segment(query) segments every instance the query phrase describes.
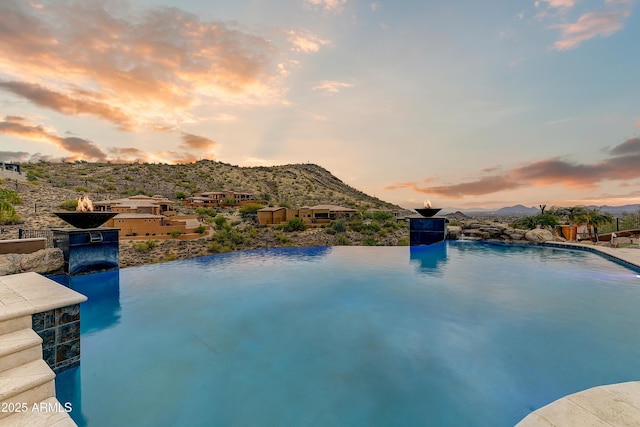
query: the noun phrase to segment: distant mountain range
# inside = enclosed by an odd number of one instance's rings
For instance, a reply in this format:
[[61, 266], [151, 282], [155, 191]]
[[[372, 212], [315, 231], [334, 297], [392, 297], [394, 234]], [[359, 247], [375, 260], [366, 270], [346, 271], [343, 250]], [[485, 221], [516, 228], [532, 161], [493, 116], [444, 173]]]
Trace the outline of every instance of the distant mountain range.
[[[461, 212], [470, 216], [486, 215], [507, 216], [519, 216], [534, 215], [540, 213], [540, 209], [537, 207], [528, 207], [519, 204], [513, 206], [496, 209], [484, 209], [480, 208], [468, 209], [462, 209], [450, 207], [444, 209], [439, 213], [444, 215], [456, 212]], [[604, 206], [590, 205], [584, 206], [587, 208], [598, 208], [613, 215], [619, 215], [626, 212], [627, 213], [638, 212], [640, 209], [640, 204], [627, 204], [629, 205], [616, 206], [602, 205]]]

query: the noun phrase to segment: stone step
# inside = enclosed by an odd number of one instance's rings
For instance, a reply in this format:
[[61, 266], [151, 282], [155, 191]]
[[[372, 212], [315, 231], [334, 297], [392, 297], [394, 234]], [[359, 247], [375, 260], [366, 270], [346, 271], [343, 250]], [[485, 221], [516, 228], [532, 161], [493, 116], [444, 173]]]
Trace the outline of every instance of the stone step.
[[0, 336], [0, 372], [14, 368], [26, 363], [31, 362], [35, 360], [42, 359], [42, 339], [31, 329], [25, 329], [1, 335]]
[[4, 320], [0, 321], [0, 335], [9, 333], [24, 329], [32, 328], [32, 319], [31, 315], [25, 315], [27, 316], [22, 316]]
[[[30, 408], [33, 404], [55, 396], [55, 386], [54, 382], [55, 374], [44, 361], [40, 359], [22, 365], [11, 369], [0, 372], [0, 404], [3, 407], [15, 406], [15, 404], [25, 405]], [[0, 419], [13, 414], [10, 412], [0, 412]]]
[[28, 412], [13, 414], [0, 420], [0, 427], [75, 427], [77, 425], [66, 412], [64, 412], [63, 408], [56, 398], [52, 397], [30, 406]]

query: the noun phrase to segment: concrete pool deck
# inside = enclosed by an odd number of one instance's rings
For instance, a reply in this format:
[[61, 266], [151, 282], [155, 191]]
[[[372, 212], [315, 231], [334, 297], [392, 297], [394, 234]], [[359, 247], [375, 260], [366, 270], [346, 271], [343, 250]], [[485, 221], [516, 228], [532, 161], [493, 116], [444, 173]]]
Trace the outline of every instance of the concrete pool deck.
[[[586, 427], [597, 426], [640, 426], [640, 380], [630, 382], [599, 386], [563, 397], [531, 413], [516, 425], [517, 427], [582, 426]], [[544, 246], [584, 250], [601, 254], [608, 258], [635, 268], [640, 268], [640, 248], [617, 248], [561, 242], [547, 242]]]
[[590, 244], [586, 244], [563, 242], [546, 242], [543, 246], [551, 247], [566, 248], [578, 250], [588, 251], [601, 254], [608, 258], [621, 263], [626, 264], [634, 268], [640, 269], [640, 246], [634, 247], [617, 248], [605, 246], [598, 246]]

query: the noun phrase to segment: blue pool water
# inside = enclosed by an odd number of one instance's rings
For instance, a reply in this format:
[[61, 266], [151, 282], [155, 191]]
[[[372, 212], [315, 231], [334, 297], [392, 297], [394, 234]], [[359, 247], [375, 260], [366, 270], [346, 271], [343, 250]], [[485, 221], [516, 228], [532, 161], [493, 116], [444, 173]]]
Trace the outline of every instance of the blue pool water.
[[69, 285], [91, 298], [82, 305], [82, 359], [80, 367], [60, 374], [57, 379], [58, 400], [73, 403], [73, 417], [79, 425], [108, 426], [510, 426], [538, 408], [562, 396], [597, 385], [640, 379], [640, 280], [635, 272], [589, 252], [467, 243], [444, 243], [426, 247], [352, 247], [275, 249], [226, 254], [71, 278]]

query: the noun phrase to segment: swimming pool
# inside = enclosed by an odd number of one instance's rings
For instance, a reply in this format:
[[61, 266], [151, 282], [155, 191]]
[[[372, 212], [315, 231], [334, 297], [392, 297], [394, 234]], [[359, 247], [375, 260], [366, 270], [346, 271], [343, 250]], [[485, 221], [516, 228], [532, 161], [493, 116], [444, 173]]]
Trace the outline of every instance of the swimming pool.
[[435, 425], [511, 426], [537, 408], [562, 396], [597, 385], [638, 379], [640, 368], [640, 281], [635, 272], [592, 253], [555, 249], [449, 242], [426, 247], [329, 247], [273, 249], [225, 254], [71, 278], [70, 286], [91, 298], [82, 307], [82, 359], [80, 367], [60, 374], [57, 380], [58, 400], [73, 402], [73, 417], [79, 425], [100, 426], [265, 426], [338, 426]]

